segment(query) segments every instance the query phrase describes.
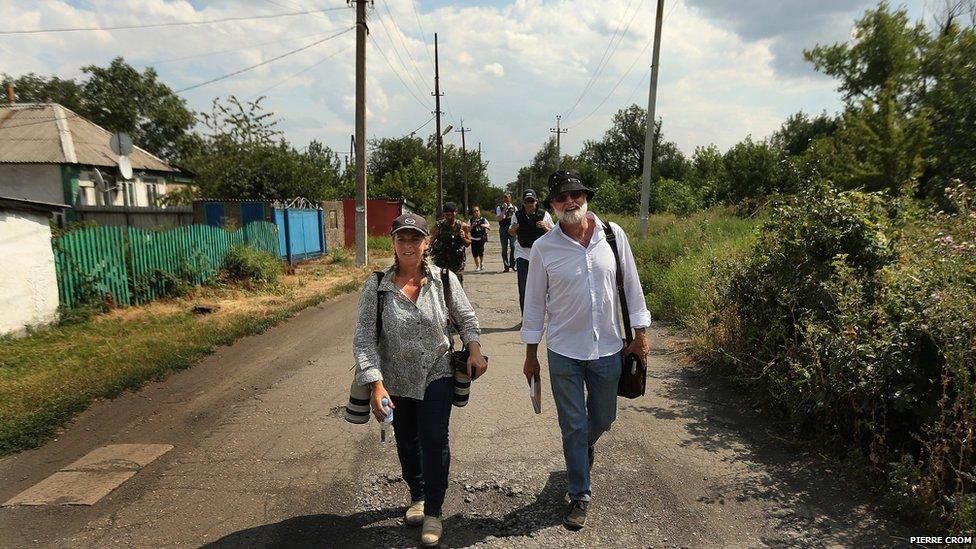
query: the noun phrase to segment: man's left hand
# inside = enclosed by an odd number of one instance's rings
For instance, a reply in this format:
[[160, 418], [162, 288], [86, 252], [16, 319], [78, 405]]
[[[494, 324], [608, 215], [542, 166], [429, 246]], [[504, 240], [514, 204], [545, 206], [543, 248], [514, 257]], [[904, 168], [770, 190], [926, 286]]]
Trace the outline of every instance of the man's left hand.
[[624, 356], [632, 354], [637, 355], [646, 366], [647, 360], [649, 353], [649, 347], [646, 335], [645, 330], [635, 330], [635, 335], [634, 339], [628, 347], [624, 351]]

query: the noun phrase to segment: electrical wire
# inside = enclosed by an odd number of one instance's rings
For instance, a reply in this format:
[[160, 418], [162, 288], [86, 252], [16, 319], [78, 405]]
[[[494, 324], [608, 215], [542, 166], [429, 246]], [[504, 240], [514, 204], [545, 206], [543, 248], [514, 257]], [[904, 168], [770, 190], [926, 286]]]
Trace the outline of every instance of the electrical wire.
[[320, 32], [278, 40], [252, 44], [242, 47], [226, 49], [194, 54], [178, 57], [160, 60], [152, 61], [144, 63], [145, 66], [151, 66], [165, 64], [180, 61], [225, 53], [229, 53], [248, 50], [267, 45], [283, 43], [313, 37], [321, 36], [328, 33]]
[[413, 136], [415, 133], [419, 131], [425, 127], [432, 121], [436, 118], [436, 115], [434, 115], [425, 122], [420, 126], [408, 134], [409, 136]]
[[353, 46], [349, 45], [328, 55], [309, 66], [303, 69], [256, 93], [252, 95], [252, 99], [264, 94], [269, 91], [300, 75], [305, 73], [317, 67], [326, 61], [348, 50]]
[[631, 15], [623, 34], [620, 34], [620, 30], [634, 0], [630, 0], [627, 5], [616, 28], [613, 33], [596, 68], [585, 86], [570, 109], [562, 113], [562, 117], [568, 117], [577, 107], [607, 66], [629, 29], [641, 7], [643, 6], [644, 0], [641, 0], [637, 7]]
[[424, 48], [431, 66], [432, 70], [436, 70], [435, 64], [433, 58], [430, 53], [429, 47], [429, 43], [426, 36], [416, 5], [416, 0], [410, 0], [416, 19], [424, 44], [425, 48]]
[[400, 43], [410, 59], [415, 71], [415, 73], [421, 77], [421, 81], [424, 82], [423, 73], [420, 69], [408, 46], [406, 44], [403, 38], [405, 34], [397, 23], [389, 7], [389, 2], [384, 0], [383, 5], [393, 25]]
[[430, 110], [430, 105], [425, 103], [416, 94], [410, 86], [408, 86], [400, 74], [390, 61], [380, 47], [378, 41], [374, 38], [372, 34], [367, 35], [372, 41], [378, 52], [393, 72], [404, 87], [425, 110]]
[[251, 70], [305, 50], [347, 33], [355, 29], [355, 25], [344, 30], [296, 49], [247, 67], [191, 86], [174, 91], [180, 93], [204, 86], [218, 81], [226, 79]]
[[[423, 95], [429, 92], [425, 87], [417, 83], [416, 73], [411, 71], [403, 59], [390, 33], [382, 16], [376, 15], [391, 47], [400, 64], [410, 81], [415, 87], [415, 89]], [[374, 38], [374, 43], [379, 41]]]
[[69, 32], [98, 31], [105, 31], [152, 28], [208, 24], [236, 21], [266, 19], [302, 15], [348, 9], [344, 6], [294, 12], [249, 16], [229, 17], [209, 20], [185, 22], [171, 22], [135, 25], [126, 25], [102, 27], [82, 27], [26, 30], [12, 30], [0, 31], [0, 35], [35, 34]]

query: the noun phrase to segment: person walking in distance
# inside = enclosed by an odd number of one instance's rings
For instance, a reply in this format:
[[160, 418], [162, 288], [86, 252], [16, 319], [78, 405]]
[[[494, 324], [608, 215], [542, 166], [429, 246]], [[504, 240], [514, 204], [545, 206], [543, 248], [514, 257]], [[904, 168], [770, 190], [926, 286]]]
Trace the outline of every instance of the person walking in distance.
[[[617, 388], [622, 366], [622, 357], [632, 353], [646, 362], [648, 347], [645, 329], [651, 323], [628, 238], [616, 223], [606, 224], [587, 208], [594, 192], [585, 186], [577, 172], [557, 171], [550, 176], [548, 199], [558, 221], [557, 226], [534, 242], [530, 253], [521, 336], [527, 350], [522, 373], [532, 380], [541, 371], [536, 349], [542, 338], [547, 314], [548, 324], [545, 334], [551, 386], [556, 407], [568, 477], [569, 507], [563, 520], [567, 529], [583, 528], [591, 496], [590, 472], [595, 456], [594, 445], [616, 418]], [[631, 345], [624, 350], [618, 319], [621, 310], [616, 288], [616, 263], [612, 249], [606, 238], [606, 231], [612, 231], [618, 247], [625, 295], [635, 336]]]
[[468, 225], [457, 218], [456, 205], [451, 202], [446, 202], [443, 207], [444, 216], [442, 220], [438, 221], [430, 235], [432, 246], [432, 253], [435, 265], [452, 271], [463, 285], [463, 274], [466, 258], [466, 252], [465, 248], [471, 245], [471, 239]]
[[505, 273], [515, 268], [514, 245], [514, 238], [510, 235], [508, 230], [514, 217], [517, 208], [511, 203], [511, 193], [507, 192], [504, 195], [502, 204], [496, 207], [496, 219], [499, 224], [499, 234], [501, 245], [501, 251]]
[[526, 189], [523, 194], [523, 207], [517, 210], [513, 221], [508, 230], [510, 235], [516, 237], [513, 245], [515, 249], [515, 266], [517, 273], [520, 311], [524, 311], [524, 296], [526, 279], [529, 267], [529, 255], [534, 242], [553, 228], [553, 221], [548, 211], [540, 211], [538, 207], [538, 195], [534, 189]]
[[423, 217], [409, 213], [394, 219], [391, 230], [395, 262], [379, 277], [369, 276], [360, 299], [353, 348], [356, 364], [355, 384], [370, 386], [370, 408], [377, 421], [382, 422], [390, 409], [394, 410], [393, 421], [397, 453], [409, 492], [410, 503], [403, 518], [406, 525], [421, 526], [421, 545], [436, 546], [442, 535], [441, 511], [449, 479], [450, 451], [448, 441], [454, 386], [451, 356], [453, 329], [448, 330], [448, 314], [469, 354], [466, 367], [471, 378], [476, 379], [487, 370], [487, 361], [481, 352], [479, 322], [462, 287], [454, 273], [446, 273], [451, 292], [446, 292], [444, 280], [432, 271], [428, 262], [428, 225]]
[[472, 215], [469, 222], [471, 242], [471, 252], [473, 260], [475, 264], [475, 272], [482, 272], [484, 268], [483, 264], [484, 250], [490, 225], [487, 219], [481, 215], [481, 210], [479, 206], [475, 206], [472, 211]]

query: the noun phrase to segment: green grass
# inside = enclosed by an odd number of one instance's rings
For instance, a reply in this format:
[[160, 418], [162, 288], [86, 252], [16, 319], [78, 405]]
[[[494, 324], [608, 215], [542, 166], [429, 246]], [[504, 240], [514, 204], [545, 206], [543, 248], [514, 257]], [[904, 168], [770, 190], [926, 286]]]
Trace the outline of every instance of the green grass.
[[43, 330], [25, 338], [0, 340], [0, 456], [38, 446], [51, 437], [58, 429], [98, 398], [110, 398], [139, 387], [150, 380], [163, 378], [171, 371], [189, 367], [221, 345], [227, 345], [242, 337], [260, 333], [300, 311], [332, 297], [360, 289], [361, 282], [358, 278], [338, 284], [329, 290], [286, 305], [268, 307], [261, 314], [243, 313], [221, 318], [184, 313], [164, 315], [142, 315], [138, 320], [104, 319]]
[[713, 268], [721, 261], [746, 250], [753, 241], [758, 220], [741, 218], [722, 208], [715, 208], [685, 217], [679, 217], [669, 214], [656, 214], [649, 217], [647, 238], [639, 238], [639, 218], [633, 217], [607, 216], [624, 228], [630, 239], [649, 310], [654, 318], [686, 322], [693, 312], [706, 286]]
[[383, 251], [392, 254], [393, 252], [392, 240], [390, 236], [369, 236], [367, 242], [368, 251]]

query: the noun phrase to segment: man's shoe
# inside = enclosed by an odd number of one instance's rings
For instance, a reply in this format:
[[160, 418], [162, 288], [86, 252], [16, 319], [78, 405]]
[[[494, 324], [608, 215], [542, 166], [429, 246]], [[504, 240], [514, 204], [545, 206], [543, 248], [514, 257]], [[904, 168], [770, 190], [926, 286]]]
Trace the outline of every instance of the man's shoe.
[[592, 468], [594, 462], [595, 456], [594, 446], [588, 446], [588, 450], [587, 451], [588, 455], [588, 459], [589, 469], [593, 469]]
[[588, 505], [588, 501], [579, 500], [575, 500], [570, 503], [570, 506], [563, 523], [565, 527], [571, 530], [577, 530], [582, 529], [585, 523]]
[[439, 544], [443, 530], [443, 526], [440, 517], [424, 516], [423, 525], [421, 535], [421, 545], [428, 547], [436, 546]]
[[418, 526], [424, 523], [424, 500], [419, 500], [411, 503], [412, 504], [408, 507], [404, 516], [404, 523], [409, 526]]
[[505, 267], [503, 271], [505, 273], [509, 272], [509, 267]]

